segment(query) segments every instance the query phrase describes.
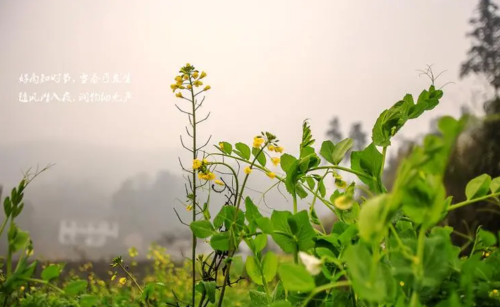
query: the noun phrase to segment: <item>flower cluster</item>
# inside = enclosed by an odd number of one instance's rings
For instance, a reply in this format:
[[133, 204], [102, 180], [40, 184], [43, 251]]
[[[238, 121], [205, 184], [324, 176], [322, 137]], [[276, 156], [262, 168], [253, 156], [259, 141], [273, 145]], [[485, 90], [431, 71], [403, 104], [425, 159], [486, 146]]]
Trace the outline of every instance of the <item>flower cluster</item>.
[[208, 169], [208, 165], [211, 163], [208, 160], [204, 159], [200, 160], [197, 159], [193, 160], [193, 170], [197, 170], [198, 172], [198, 178], [201, 179], [205, 180], [210, 181], [214, 180], [215, 183], [219, 185], [224, 185], [224, 183], [220, 180], [216, 179], [216, 178], [215, 174]]
[[[176, 82], [170, 86], [174, 93], [177, 90], [183, 90], [187, 89], [193, 93], [193, 87], [199, 87], [203, 85], [201, 79], [205, 78], [207, 74], [204, 72], [199, 73], [199, 71], [195, 69], [196, 68], [188, 63], [187, 62], [186, 66], [182, 67], [180, 71], [180, 75], [179, 75], [174, 78]], [[180, 98], [184, 98], [181, 91], [176, 93], [176, 97]], [[211, 85], [206, 85], [202, 91], [207, 91], [211, 89]]]

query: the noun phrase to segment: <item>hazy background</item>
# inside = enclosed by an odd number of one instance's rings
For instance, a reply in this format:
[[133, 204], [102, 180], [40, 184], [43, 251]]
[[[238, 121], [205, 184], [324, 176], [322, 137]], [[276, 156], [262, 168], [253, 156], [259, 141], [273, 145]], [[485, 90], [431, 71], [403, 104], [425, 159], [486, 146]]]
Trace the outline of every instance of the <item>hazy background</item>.
[[[437, 87], [450, 82], [440, 105], [433, 111], [406, 125], [399, 137], [413, 138], [428, 131], [430, 118], [441, 115], [459, 116], [461, 104], [473, 105], [478, 95], [486, 91], [484, 83], [475, 79], [458, 80], [459, 68], [471, 43], [464, 34], [470, 30], [468, 22], [477, 3], [469, 0], [345, 1], [165, 1], [144, 0], [128, 1], [76, 1], [30, 0], [32, 1], [0, 1], [0, 182], [8, 192], [21, 178], [23, 170], [52, 162], [57, 165], [33, 182], [27, 193], [29, 209], [23, 222], [33, 235], [36, 249], [48, 257], [75, 257], [82, 253], [58, 245], [57, 236], [60, 220], [95, 221], [119, 221], [121, 239], [103, 249], [86, 250], [91, 257], [107, 256], [132, 243], [146, 247], [148, 241], [159, 239], [163, 233], [188, 239], [189, 231], [178, 222], [173, 210], [174, 206], [186, 216], [184, 208], [175, 198], [185, 199], [178, 156], [189, 166], [191, 162], [188, 152], [181, 147], [179, 135], [185, 133], [186, 118], [174, 105], [186, 102], [176, 98], [169, 87], [180, 68], [188, 62], [208, 74], [204, 81], [211, 86], [202, 111], [211, 113], [210, 119], [202, 124], [200, 136], [204, 140], [212, 133], [212, 145], [222, 141], [251, 143], [254, 136], [264, 129], [277, 135], [288, 153], [297, 154], [302, 121], [309, 117], [318, 146], [325, 138], [330, 118], [338, 116], [344, 129], [354, 122], [362, 122], [364, 130], [370, 132], [378, 114], [408, 93], [417, 95], [431, 83], [416, 71], [431, 63], [435, 72], [447, 71], [437, 80]], [[19, 92], [67, 92], [77, 97], [80, 92], [131, 93], [132, 99], [125, 103], [43, 102], [21, 103]], [[20, 75], [69, 73], [77, 82], [68, 84], [24, 84], [19, 82]], [[94, 74], [131, 73], [131, 84], [80, 84], [81, 73]], [[268, 199], [270, 208], [290, 207], [277, 192]], [[180, 250], [189, 247], [189, 239], [169, 240], [170, 250]], [[271, 181], [254, 179], [250, 187], [265, 190]], [[396, 141], [389, 154], [398, 150]]]

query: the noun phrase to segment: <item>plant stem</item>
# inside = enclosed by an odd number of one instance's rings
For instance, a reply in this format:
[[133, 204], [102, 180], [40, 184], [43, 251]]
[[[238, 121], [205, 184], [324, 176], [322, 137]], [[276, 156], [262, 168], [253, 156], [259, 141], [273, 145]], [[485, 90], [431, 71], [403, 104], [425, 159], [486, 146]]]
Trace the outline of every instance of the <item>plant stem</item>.
[[126, 275], [130, 278], [139, 290], [141, 293], [142, 295], [143, 291], [142, 288], [140, 286], [137, 282], [135, 278], [130, 274], [130, 272], [123, 267], [121, 263], [119, 263], [120, 268], [124, 271]]
[[323, 166], [311, 168], [308, 172], [314, 171], [316, 170], [331, 169], [335, 169], [340, 170], [354, 174], [358, 176], [359, 177], [364, 177], [369, 179], [373, 179], [372, 177], [364, 173], [360, 172], [347, 168], [335, 165], [330, 165], [332, 166]]
[[57, 291], [62, 294], [67, 295], [65, 291], [54, 285], [46, 281], [41, 279], [29, 278], [20, 278], [23, 280], [29, 282], [33, 282], [43, 284]]
[[[196, 116], [195, 97], [193, 88], [193, 84], [191, 76], [189, 76], [189, 80], [191, 87], [190, 92], [191, 90], [192, 117], [193, 138], [193, 162], [197, 157], [197, 145], [196, 138], [197, 134], [196, 127]], [[193, 231], [192, 238], [192, 306], [194, 307], [196, 303], [196, 251], [197, 239]], [[195, 222], [196, 220], [196, 192], [197, 188], [196, 183], [196, 170], [193, 169], [192, 176], [192, 189], [193, 193], [192, 198], [193, 205], [192, 206], [192, 221]]]
[[1, 226], [0, 227], [0, 238], [2, 234], [6, 225], [8, 220], [9, 220], [9, 217], [6, 217], [3, 222]]
[[500, 196], [500, 192], [496, 192], [498, 193], [489, 194], [484, 196], [469, 200], [458, 203], [454, 205], [449, 206], [447, 211], [451, 211], [468, 205], [471, 204], [485, 200], [493, 197], [497, 197]]

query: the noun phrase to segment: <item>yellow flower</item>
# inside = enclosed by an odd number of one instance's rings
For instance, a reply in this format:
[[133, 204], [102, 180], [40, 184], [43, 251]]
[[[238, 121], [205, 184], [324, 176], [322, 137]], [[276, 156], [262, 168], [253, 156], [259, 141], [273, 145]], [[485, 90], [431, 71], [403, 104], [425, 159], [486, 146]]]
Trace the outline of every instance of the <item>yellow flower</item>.
[[183, 77], [184, 80], [188, 80], [189, 78], [189, 77], [186, 73]]
[[193, 78], [197, 79], [199, 75], [198, 71], [194, 71], [192, 75], [193, 77]]
[[20, 288], [21, 291], [24, 291], [25, 289], [24, 285], [23, 287], [22, 285]]
[[182, 76], [176, 76], [175, 79], [176, 82], [182, 82], [183, 81]]
[[274, 151], [275, 150], [275, 146], [273, 145], [269, 145], [268, 148], [269, 151]]
[[275, 151], [278, 153], [282, 153], [284, 149], [283, 147], [279, 146], [275, 148]]
[[193, 169], [197, 169], [201, 167], [202, 166], [202, 162], [200, 160], [196, 159], [194, 160], [193, 161]]
[[209, 161], [205, 159], [202, 160], [203, 164], [209, 164]]
[[211, 89], [211, 87], [212, 86], [208, 85], [204, 88], [204, 91], [207, 91]]
[[494, 295], [497, 295], [498, 294], [498, 290], [496, 289], [495, 289], [492, 291]]
[[198, 173], [198, 178], [201, 179], [207, 179], [207, 175], [202, 173]]
[[132, 257], [132, 258], [137, 256], [138, 254], [138, 252], [136, 248], [135, 247], [131, 247], [130, 249], [129, 247], [128, 253], [129, 251], [129, 256]]
[[351, 199], [344, 195], [342, 195], [335, 199], [334, 204], [337, 208], [342, 210], [346, 210], [351, 208], [353, 203]]
[[204, 79], [202, 78], [206, 77], [207, 74], [203, 71], [202, 72], [199, 79]]
[[271, 159], [271, 160], [274, 166], [278, 166], [278, 165], [280, 162], [280, 158], [278, 157], [274, 157], [272, 158]]
[[225, 184], [223, 182], [219, 180], [215, 180], [215, 183], [222, 186]]
[[252, 169], [248, 166], [244, 169], [244, 173], [246, 174], [250, 174], [252, 171]]
[[269, 178], [274, 179], [276, 177], [275, 173], [271, 172], [270, 172], [266, 174], [269, 176], [267, 177], [271, 177]]
[[260, 137], [262, 136], [258, 136], [254, 138], [253, 145], [254, 148], [260, 148], [261, 145], [265, 142], [264, 138]]
[[176, 97], [181, 98], [183, 98], [181, 91], [180, 93], [179, 91], [176, 95]]
[[194, 82], [193, 83], [194, 86], [198, 87], [204, 84], [201, 82], [202, 81], [197, 80]]
[[192, 210], [193, 206], [192, 205], [188, 205], [187, 207], [186, 205], [186, 209], [188, 212]]
[[225, 143], [221, 142], [220, 141], [219, 146], [221, 149], [224, 149], [224, 144]]
[[111, 281], [114, 281], [115, 277], [116, 279], [116, 274], [115, 274], [111, 277]]
[[123, 277], [119, 279], [119, 283], [123, 285], [126, 283], [127, 279], [124, 277]]
[[173, 91], [174, 93], [176, 89], [178, 89], [179, 86], [177, 84], [173, 84], [170, 86]]
[[184, 81], [179, 81], [177, 83], [176, 81], [176, 85], [179, 87], [182, 86], [183, 82]]
[[211, 172], [207, 174], [207, 176], [206, 180], [214, 180], [216, 177], [214, 173]]
[[399, 283], [401, 287], [402, 287], [406, 284], [402, 281], [399, 282], [401, 283]]
[[186, 87], [188, 88], [186, 89], [192, 89], [192, 87], [189, 83]]
[[347, 183], [345, 181], [341, 180], [337, 180], [339, 179], [335, 180], [335, 183], [337, 187], [341, 189], [345, 189], [347, 185]]

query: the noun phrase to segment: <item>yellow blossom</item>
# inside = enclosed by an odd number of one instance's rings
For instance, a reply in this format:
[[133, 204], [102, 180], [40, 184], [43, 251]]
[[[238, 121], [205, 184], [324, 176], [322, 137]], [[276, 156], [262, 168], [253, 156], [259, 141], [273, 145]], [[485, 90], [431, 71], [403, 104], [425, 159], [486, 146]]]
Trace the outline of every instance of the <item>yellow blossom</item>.
[[186, 89], [192, 89], [192, 87], [189, 83], [186, 87], [188, 88]]
[[203, 71], [202, 72], [199, 79], [204, 79], [202, 78], [206, 77], [207, 74]]
[[268, 148], [269, 151], [274, 151], [275, 150], [275, 146], [273, 145], [269, 145]]
[[403, 281], [400, 281], [400, 285], [402, 288], [405, 284]]
[[271, 172], [268, 172], [267, 175], [269, 177], [272, 179], [274, 179], [276, 177], [275, 173]]
[[194, 82], [193, 83], [194, 86], [198, 87], [204, 84], [201, 82], [202, 81], [197, 80]]
[[124, 277], [123, 277], [119, 279], [119, 283], [123, 285], [126, 283], [127, 279]]
[[206, 180], [214, 180], [216, 177], [214, 173], [211, 172], [207, 174], [207, 176]]
[[207, 179], [207, 175], [202, 173], [199, 173], [198, 176], [199, 179]]
[[205, 159], [202, 160], [203, 164], [209, 164], [209, 161]]
[[220, 141], [219, 146], [221, 149], [224, 149], [224, 144], [225, 143], [221, 142]]
[[193, 77], [193, 78], [197, 79], [199, 75], [199, 72], [198, 71], [194, 71], [192, 75]]
[[177, 84], [173, 84], [170, 86], [173, 91], [174, 93], [176, 89], [178, 89], [179, 86]]
[[496, 289], [495, 288], [492, 292], [494, 293], [492, 294], [496, 294], [494, 295], [498, 294], [498, 290]]
[[278, 157], [274, 157], [272, 158], [271, 159], [271, 160], [274, 166], [278, 166], [278, 165], [280, 162], [280, 158]]
[[261, 145], [265, 142], [264, 138], [263, 138], [260, 136], [256, 136], [254, 139], [253, 143], [253, 147], [256, 148], [260, 148]]
[[179, 91], [176, 95], [176, 97], [181, 98], [183, 98], [181, 91], [180, 93]]
[[282, 153], [284, 149], [283, 147], [279, 146], [275, 148], [275, 151], [278, 153]]
[[182, 82], [183, 81], [182, 76], [176, 76], [175, 79], [176, 82]]
[[347, 185], [347, 183], [345, 181], [341, 180], [335, 180], [335, 183], [337, 187], [341, 189], [345, 189]]
[[24, 285], [23, 287], [22, 285], [20, 288], [21, 291], [24, 291], [25, 289]]
[[183, 79], [186, 80], [188, 80], [189, 77], [186, 73], [184, 76], [183, 74]]
[[131, 247], [130, 249], [129, 247], [128, 253], [129, 251], [129, 256], [132, 257], [132, 258], [137, 256], [138, 254], [138, 252], [136, 248], [135, 247]]
[[176, 81], [176, 85], [179, 87], [182, 86], [183, 82], [182, 81], [178, 81], [177, 83]]
[[193, 161], [193, 169], [197, 169], [201, 167], [202, 166], [202, 162], [200, 160], [196, 159], [194, 160]]
[[222, 186], [225, 184], [220, 180], [215, 180], [215, 183]]
[[353, 203], [351, 199], [344, 195], [342, 195], [335, 199], [334, 203], [335, 207], [342, 210], [346, 210], [351, 208]]
[[207, 91], [211, 89], [211, 87], [212, 86], [208, 85], [204, 88], [204, 91]]
[[115, 277], [116, 279], [116, 274], [115, 274], [111, 277], [111, 281], [114, 281]]
[[253, 171], [252, 170], [248, 165], [247, 167], [245, 167], [244, 172], [245, 174], [249, 174]]
[[188, 211], [188, 212], [192, 210], [193, 206], [192, 205], [188, 205], [187, 207], [186, 205], [186, 211]]

